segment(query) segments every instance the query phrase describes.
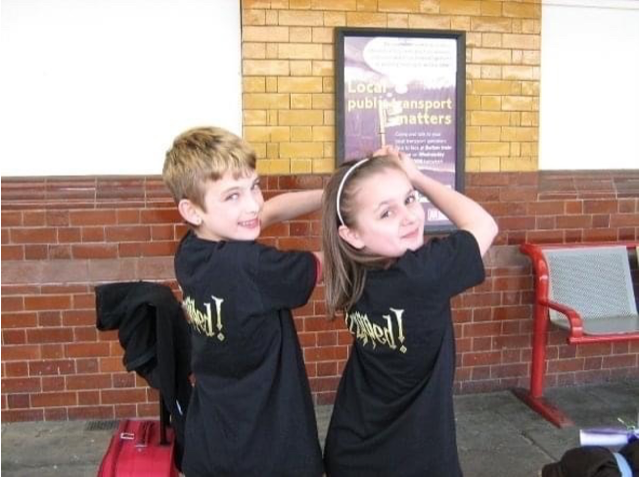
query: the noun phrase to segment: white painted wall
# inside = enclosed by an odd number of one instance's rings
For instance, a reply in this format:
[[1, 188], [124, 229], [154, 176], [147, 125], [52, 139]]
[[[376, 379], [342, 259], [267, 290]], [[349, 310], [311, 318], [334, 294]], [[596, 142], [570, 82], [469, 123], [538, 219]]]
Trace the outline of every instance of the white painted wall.
[[640, 157], [639, 139], [640, 127], [639, 115], [640, 109], [640, 34], [638, 8], [638, 0], [542, 0], [540, 131], [539, 170], [619, 169], [624, 168], [637, 169]]
[[0, 156], [2, 176], [160, 174], [166, 151], [177, 134], [190, 127], [213, 124], [241, 134], [241, 43], [240, 0], [0, 0]]

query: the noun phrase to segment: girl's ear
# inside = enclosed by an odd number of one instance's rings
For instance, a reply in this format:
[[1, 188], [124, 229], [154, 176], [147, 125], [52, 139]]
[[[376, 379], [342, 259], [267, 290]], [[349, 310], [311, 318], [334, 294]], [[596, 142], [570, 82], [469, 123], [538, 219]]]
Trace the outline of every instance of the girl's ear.
[[349, 244], [356, 249], [360, 250], [360, 249], [364, 248], [364, 244], [359, 235], [358, 232], [350, 228], [345, 225], [340, 225], [338, 229], [339, 236]]
[[200, 209], [188, 199], [181, 199], [178, 204], [178, 209], [180, 214], [185, 221], [194, 226], [200, 226], [202, 223], [202, 219], [200, 215]]

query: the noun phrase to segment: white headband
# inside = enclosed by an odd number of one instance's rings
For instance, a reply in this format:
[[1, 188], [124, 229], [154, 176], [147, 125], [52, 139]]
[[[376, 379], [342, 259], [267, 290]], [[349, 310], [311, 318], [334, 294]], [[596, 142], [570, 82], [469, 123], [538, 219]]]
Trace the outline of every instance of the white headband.
[[345, 225], [344, 221], [341, 214], [340, 207], [340, 200], [343, 188], [349, 175], [357, 168], [369, 160], [371, 158], [366, 158], [359, 161], [352, 165], [344, 175], [340, 182], [336, 198], [336, 207], [337, 215], [341, 225]]

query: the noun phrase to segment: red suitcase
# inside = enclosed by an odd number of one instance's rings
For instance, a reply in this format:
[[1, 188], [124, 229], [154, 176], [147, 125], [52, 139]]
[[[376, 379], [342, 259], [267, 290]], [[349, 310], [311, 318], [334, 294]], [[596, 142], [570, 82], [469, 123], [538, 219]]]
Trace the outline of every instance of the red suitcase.
[[174, 451], [175, 443], [172, 428], [166, 428], [166, 439], [163, 439], [160, 420], [142, 420], [126, 419], [121, 421], [118, 430], [112, 438], [106, 453], [99, 468], [98, 477], [178, 477], [179, 473], [174, 462]]

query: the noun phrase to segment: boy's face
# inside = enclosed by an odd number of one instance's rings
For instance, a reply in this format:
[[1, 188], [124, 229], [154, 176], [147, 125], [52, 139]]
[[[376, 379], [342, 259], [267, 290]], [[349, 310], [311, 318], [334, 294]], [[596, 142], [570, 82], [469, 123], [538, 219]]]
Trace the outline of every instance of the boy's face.
[[386, 257], [400, 257], [408, 250], [415, 251], [424, 244], [424, 231], [425, 214], [422, 206], [417, 199], [416, 193], [406, 174], [395, 169], [389, 169], [365, 179], [361, 182], [355, 196], [356, 208], [355, 222], [349, 242], [353, 246], [371, 254]]
[[198, 238], [215, 241], [251, 241], [257, 239], [261, 231], [260, 217], [264, 202], [257, 174], [254, 170], [248, 175], [235, 178], [232, 172], [228, 171], [218, 181], [210, 181], [206, 183], [205, 202], [206, 211], [196, 208], [203, 223], [194, 230]]

